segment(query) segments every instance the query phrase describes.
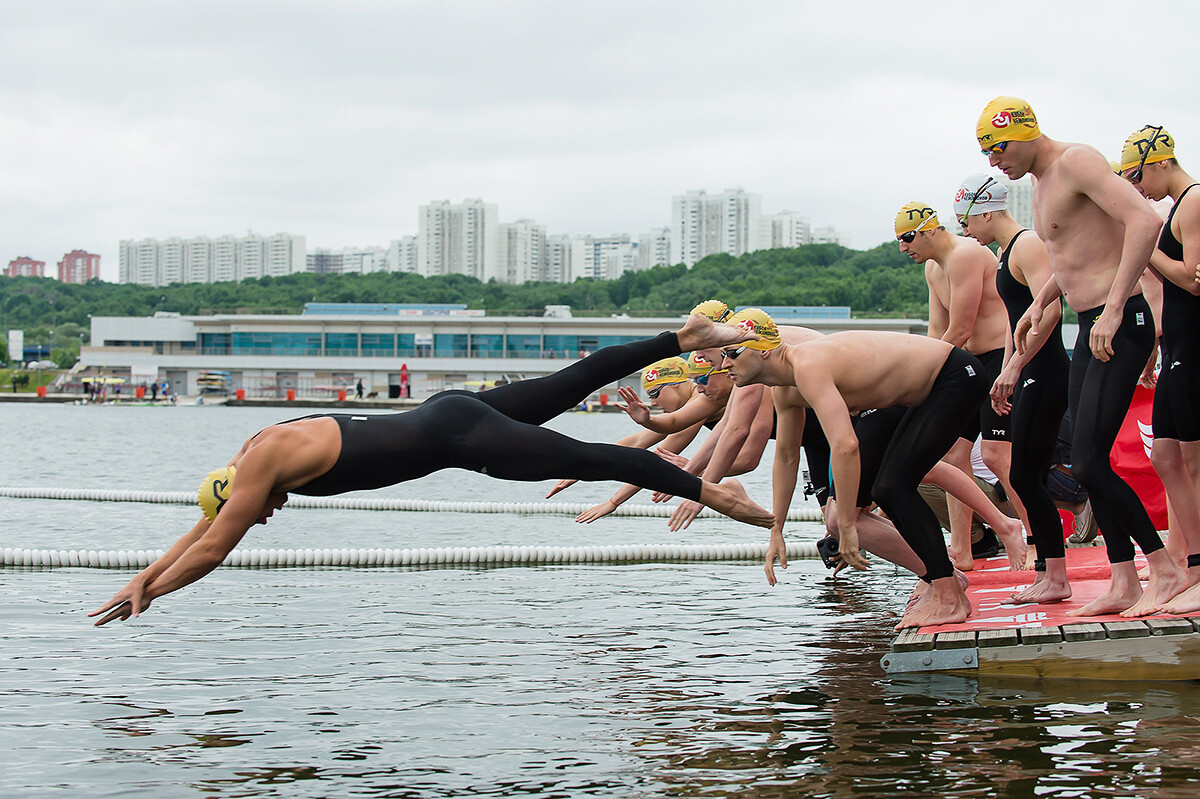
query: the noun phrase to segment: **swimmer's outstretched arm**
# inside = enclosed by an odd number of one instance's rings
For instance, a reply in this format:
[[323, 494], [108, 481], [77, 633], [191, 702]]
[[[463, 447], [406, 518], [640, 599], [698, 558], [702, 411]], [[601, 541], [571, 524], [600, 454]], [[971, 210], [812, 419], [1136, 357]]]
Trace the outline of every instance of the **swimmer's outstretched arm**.
[[220, 565], [249, 529], [262, 518], [271, 486], [264, 481], [254, 481], [246, 468], [239, 475], [229, 498], [212, 524], [203, 519], [188, 533], [179, 539], [165, 555], [140, 573], [106, 603], [88, 616], [102, 615], [94, 626], [101, 626], [113, 620], [126, 620], [146, 610], [153, 600], [198, 580]]
[[694, 395], [677, 411], [651, 416], [649, 407], [643, 403], [635, 390], [627, 386], [621, 386], [618, 394], [627, 403], [622, 409], [637, 423], [648, 430], [665, 435], [685, 430], [710, 418], [720, 407], [700, 393]]

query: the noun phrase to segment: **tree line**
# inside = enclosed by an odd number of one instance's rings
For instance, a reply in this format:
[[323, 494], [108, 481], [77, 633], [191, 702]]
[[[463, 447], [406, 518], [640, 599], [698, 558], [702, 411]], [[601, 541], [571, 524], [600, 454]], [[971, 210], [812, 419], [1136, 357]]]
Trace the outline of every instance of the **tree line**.
[[538, 282], [515, 285], [457, 275], [430, 277], [399, 273], [341, 274], [304, 273], [211, 284], [177, 284], [161, 287], [91, 281], [85, 284], [64, 284], [51, 278], [0, 277], [0, 304], [6, 329], [24, 329], [26, 345], [44, 344], [69, 353], [88, 341], [89, 316], [149, 316], [160, 311], [192, 315], [208, 313], [298, 313], [307, 302], [399, 303], [458, 303], [490, 313], [540, 314], [547, 305], [570, 305], [576, 315], [683, 313], [704, 299], [717, 298], [733, 305], [851, 306], [853, 316], [927, 316], [927, 293], [922, 266], [912, 263], [892, 242], [863, 252], [832, 244], [763, 250], [736, 257], [721, 254], [707, 257], [689, 269], [680, 264], [627, 273], [614, 280], [578, 279], [570, 284]]

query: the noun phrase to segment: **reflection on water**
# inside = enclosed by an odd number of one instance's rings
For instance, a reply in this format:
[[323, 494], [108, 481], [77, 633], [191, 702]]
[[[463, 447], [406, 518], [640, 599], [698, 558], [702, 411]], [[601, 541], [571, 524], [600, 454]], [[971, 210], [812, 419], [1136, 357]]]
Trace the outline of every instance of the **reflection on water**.
[[[983, 796], [1195, 796], [1200, 752], [1200, 686], [1187, 684], [1001, 682], [943, 675], [886, 676], [879, 666], [908, 583], [885, 566], [832, 582], [818, 562], [798, 561], [775, 589], [766, 587], [759, 564], [572, 565], [492, 569], [219, 570], [197, 585], [160, 601], [138, 622], [95, 630], [83, 615], [113, 593], [129, 574], [78, 569], [0, 572], [0, 613], [5, 641], [0, 679], [0, 796], [419, 797], [504, 796]], [[666, 532], [664, 520], [607, 520], [585, 527], [554, 517], [284, 511], [252, 546], [314, 546], [335, 536], [361, 546], [714, 542], [760, 540], [760, 532], [716, 520], [697, 525], [681, 539]], [[195, 418], [158, 409], [81, 409], [10, 416], [6, 407], [0, 428], [44, 429], [46, 453], [72, 453], [72, 424], [86, 418], [88, 448], [108, 447], [127, 481], [166, 491], [201, 468], [186, 425]], [[5, 544], [147, 547], [177, 536], [194, 511], [156, 505], [3, 501]], [[3, 483], [96, 485], [86, 458], [63, 456], [36, 467], [38, 479], [22, 480], [10, 464]], [[614, 421], [569, 417], [564, 429], [586, 438], [612, 438]], [[470, 483], [471, 498], [505, 500], [522, 487], [479, 479]], [[454, 475], [413, 488], [428, 497], [454, 496], [471, 476]], [[175, 437], [182, 445], [145, 457], [156, 435]], [[263, 420], [236, 415], [237, 440]], [[770, 478], [757, 473], [746, 482], [761, 497]], [[580, 487], [581, 498], [608, 495], [612, 486]], [[142, 454], [135, 458], [112, 442], [123, 440]]]

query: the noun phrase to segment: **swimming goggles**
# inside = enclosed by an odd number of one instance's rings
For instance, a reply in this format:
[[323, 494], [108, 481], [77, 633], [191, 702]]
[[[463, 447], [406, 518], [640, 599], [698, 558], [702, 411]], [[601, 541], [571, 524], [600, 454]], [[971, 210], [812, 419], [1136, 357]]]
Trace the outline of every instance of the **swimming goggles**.
[[1162, 133], [1163, 127], [1161, 126], [1151, 127], [1154, 132], [1144, 148], [1138, 166], [1126, 177], [1132, 185], [1136, 185], [1140, 183], [1143, 177], [1143, 172], [1146, 160], [1148, 156], [1153, 150], [1157, 140]]
[[911, 244], [915, 239], [917, 232], [921, 230], [928, 222], [934, 218], [933, 214], [923, 220], [917, 227], [912, 230], [908, 231], [897, 236], [898, 240], [906, 244]]
[[1003, 153], [1010, 142], [1008, 141], [1003, 141], [982, 149], [982, 154], [986, 156]]
[[708, 372], [702, 375], [696, 376], [692, 378], [695, 384], [699, 386], [705, 386], [708, 384], [710, 377], [716, 369], [716, 365], [713, 365]]
[[[981, 195], [988, 187], [996, 182], [995, 177], [989, 177], [984, 183], [975, 190], [974, 195], [963, 215], [963, 226], [966, 227], [966, 219], [970, 214], [973, 207], [980, 198]], [[989, 195], [989, 200], [991, 199]]]
[[736, 360], [746, 348], [745, 346], [734, 348], [721, 350], [722, 357], [732, 360]]

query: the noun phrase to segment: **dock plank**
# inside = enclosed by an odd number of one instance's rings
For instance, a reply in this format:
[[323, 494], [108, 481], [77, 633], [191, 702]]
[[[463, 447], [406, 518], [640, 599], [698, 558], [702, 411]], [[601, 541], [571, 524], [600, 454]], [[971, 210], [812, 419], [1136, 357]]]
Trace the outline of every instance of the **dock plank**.
[[[979, 631], [977, 635], [977, 646], [981, 648], [1017, 646], [1021, 644], [1017, 629], [985, 629]], [[1146, 634], [1149, 635], [1148, 628]]]
[[894, 652], [904, 652], [930, 650], [934, 649], [934, 642], [935, 636], [932, 634], [923, 634], [919, 633], [914, 630], [905, 630], [899, 634], [893, 643], [892, 648]]
[[1061, 628], [1057, 627], [1037, 627], [1033, 628], [1020, 628], [1019, 632], [1021, 643], [1028, 645], [1053, 644], [1061, 642], [1063, 638]]
[[1151, 629], [1145, 621], [1140, 620], [1113, 622], [1106, 622], [1101, 624], [1110, 639], [1118, 639], [1147, 637], [1151, 635]]
[[976, 633], [972, 631], [960, 631], [958, 632], [952, 632], [936, 634], [934, 645], [934, 649], [942, 650], [947, 649], [959, 649], [974, 648], [976, 645], [975, 639]]
[[1146, 622], [1150, 629], [1152, 635], [1170, 635], [1189, 634], [1196, 631], [1189, 619], [1180, 618], [1176, 619], [1156, 619], [1148, 619]]
[[1064, 625], [1061, 628], [1063, 639], [1069, 642], [1103, 640], [1108, 637], [1103, 624], [1087, 622]]

